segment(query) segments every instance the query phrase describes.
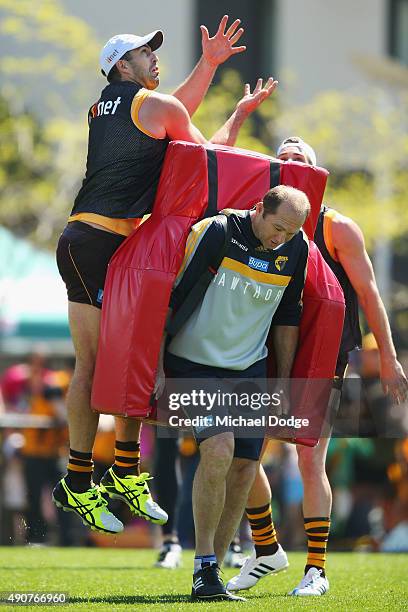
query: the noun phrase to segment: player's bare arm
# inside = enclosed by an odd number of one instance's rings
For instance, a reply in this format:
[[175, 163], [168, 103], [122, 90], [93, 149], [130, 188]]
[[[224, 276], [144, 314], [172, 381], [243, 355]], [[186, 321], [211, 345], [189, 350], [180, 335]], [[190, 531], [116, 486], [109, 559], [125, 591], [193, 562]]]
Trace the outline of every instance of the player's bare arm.
[[332, 225], [332, 233], [333, 243], [337, 256], [357, 294], [359, 302], [378, 344], [380, 354], [381, 372], [381, 379], [384, 392], [390, 394], [392, 400], [398, 403], [406, 401], [408, 394], [408, 382], [401, 366], [397, 358], [387, 315], [377, 287], [372, 265], [365, 248], [364, 237], [358, 225], [350, 219], [342, 215], [336, 215]]
[[198, 129], [192, 123], [185, 107], [178, 99], [171, 95], [163, 94], [154, 92], [150, 94], [149, 98], [144, 102], [139, 112], [139, 118], [145, 128], [153, 133], [156, 138], [168, 138], [171, 140], [183, 140], [189, 142], [205, 144], [207, 141]]
[[253, 92], [251, 94], [250, 85], [246, 84], [244, 88], [244, 95], [238, 103], [234, 112], [224, 125], [214, 135], [211, 139], [212, 143], [217, 144], [234, 145], [237, 139], [240, 128], [248, 117], [253, 112], [272, 94], [279, 82], [270, 77], [264, 86], [262, 79], [258, 79], [257, 83]]
[[[157, 138], [163, 138], [167, 137], [171, 140], [184, 140], [188, 142], [205, 144], [207, 140], [193, 124], [184, 105], [174, 96], [152, 92], [149, 97], [143, 104], [139, 112], [139, 117], [144, 127]], [[278, 83], [271, 76], [264, 87], [262, 79], [258, 79], [257, 84], [252, 94], [248, 83], [245, 87], [243, 98], [238, 101], [236, 108], [231, 116], [209, 141], [213, 143], [234, 146], [241, 126], [251, 113], [268, 97], [272, 94]]]
[[241, 22], [237, 18], [227, 29], [228, 15], [224, 15], [220, 22], [219, 27], [215, 35], [211, 38], [206, 26], [202, 25], [200, 26], [202, 38], [202, 56], [190, 75], [173, 93], [185, 106], [190, 116], [192, 116], [202, 101], [215, 74], [217, 67], [226, 61], [232, 56], [246, 50], [246, 46], [235, 46], [245, 30], [239, 26]]

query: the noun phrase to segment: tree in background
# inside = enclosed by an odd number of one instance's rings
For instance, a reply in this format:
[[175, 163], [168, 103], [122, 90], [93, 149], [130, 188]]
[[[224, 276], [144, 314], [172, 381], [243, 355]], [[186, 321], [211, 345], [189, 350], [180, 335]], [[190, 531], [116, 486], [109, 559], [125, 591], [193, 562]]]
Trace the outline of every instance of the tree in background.
[[[67, 13], [60, 0], [0, 0], [0, 34], [12, 40], [12, 54], [4, 53], [0, 59], [0, 72], [4, 80], [8, 79], [17, 84], [25, 100], [29, 100], [34, 89], [43, 88], [43, 101], [55, 115], [62, 115], [66, 117], [74, 113], [71, 102], [81, 100], [85, 105], [89, 103], [85, 97], [89, 92], [92, 75], [96, 78], [98, 73], [95, 64], [95, 58], [99, 57], [100, 44], [93, 29], [81, 19]], [[60, 86], [69, 84], [69, 88]]]
[[12, 112], [8, 102], [4, 97], [0, 99], [0, 223], [18, 235], [29, 238], [40, 245], [52, 248], [55, 244], [57, 236], [66, 222], [67, 213], [72, 205], [72, 197], [79, 183], [83, 167], [82, 152], [86, 146], [85, 135], [79, 126], [75, 125], [63, 118], [54, 117], [43, 124], [33, 115], [24, 110]]
[[[87, 109], [90, 103], [90, 84], [94, 73], [94, 89], [97, 90], [97, 72], [95, 61], [101, 47], [92, 29], [80, 19], [67, 14], [59, 0], [17, 0], [0, 0], [0, 35], [13, 41], [0, 59], [0, 74], [2, 85], [0, 92], [0, 223], [19, 234], [28, 237], [38, 244], [52, 248], [72, 206], [72, 199], [82, 178], [86, 152], [86, 111], [79, 116], [74, 110], [80, 105]], [[36, 106], [41, 102], [41, 116], [34, 115]]]
[[360, 95], [338, 91], [322, 92], [307, 105], [287, 107], [281, 104], [281, 111], [270, 127], [283, 137], [298, 135], [311, 144], [316, 151], [319, 163], [331, 171], [325, 198], [335, 208], [356, 220], [363, 229], [369, 248], [373, 247], [376, 241], [386, 238], [391, 239], [402, 235], [408, 231], [408, 216], [406, 212], [406, 195], [408, 188], [408, 97], [406, 92], [396, 95], [384, 105], [382, 90], [369, 89]]

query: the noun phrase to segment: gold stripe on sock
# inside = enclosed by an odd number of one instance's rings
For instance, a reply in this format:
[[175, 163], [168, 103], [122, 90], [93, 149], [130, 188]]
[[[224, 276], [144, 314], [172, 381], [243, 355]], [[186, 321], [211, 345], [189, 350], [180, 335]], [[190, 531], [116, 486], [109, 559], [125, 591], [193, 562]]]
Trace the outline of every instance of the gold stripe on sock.
[[265, 512], [258, 514], [251, 514], [247, 513], [247, 518], [250, 520], [258, 519], [267, 517], [270, 513], [271, 515], [271, 507], [269, 507]]
[[68, 464], [67, 468], [72, 471], [81, 472], [92, 472], [93, 470], [93, 466], [79, 466], [74, 464], [68, 463]]
[[306, 531], [309, 529], [320, 527], [326, 527], [328, 530], [330, 527], [330, 521], [313, 521], [313, 520], [304, 523], [304, 527]]
[[327, 539], [326, 541], [320, 541], [312, 540], [308, 539], [308, 546], [309, 548], [313, 548], [322, 549], [322, 551], [326, 550], [327, 543]]
[[326, 550], [324, 549], [320, 551], [322, 552], [309, 551], [308, 554], [310, 557], [314, 557], [318, 559], [322, 559], [323, 560], [326, 556]]
[[140, 458], [140, 450], [130, 451], [121, 450], [116, 448], [115, 449], [115, 455], [117, 456], [133, 458]]
[[277, 542], [277, 539], [276, 534], [271, 534], [273, 535], [258, 538], [254, 537], [253, 538], [254, 543], [258, 544], [263, 545], [271, 544]]
[[138, 465], [138, 462], [134, 463], [128, 463], [122, 462], [115, 460], [115, 465], [119, 467], [130, 468], [130, 467], [134, 467]]
[[252, 528], [252, 532], [254, 537], [260, 536], [266, 533], [271, 530], [275, 531], [273, 526], [270, 524], [267, 525], [267, 526], [260, 529], [255, 528]]

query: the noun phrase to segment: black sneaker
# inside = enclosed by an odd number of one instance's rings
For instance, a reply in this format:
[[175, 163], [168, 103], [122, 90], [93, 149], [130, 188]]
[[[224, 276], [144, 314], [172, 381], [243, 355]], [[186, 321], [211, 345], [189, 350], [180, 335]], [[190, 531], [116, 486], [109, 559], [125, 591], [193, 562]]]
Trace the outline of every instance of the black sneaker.
[[217, 564], [204, 563], [202, 569], [201, 569], [193, 575], [193, 582], [191, 596], [191, 601], [204, 600], [223, 600], [246, 601], [244, 598], [231, 594], [227, 590], [219, 575], [220, 570]]

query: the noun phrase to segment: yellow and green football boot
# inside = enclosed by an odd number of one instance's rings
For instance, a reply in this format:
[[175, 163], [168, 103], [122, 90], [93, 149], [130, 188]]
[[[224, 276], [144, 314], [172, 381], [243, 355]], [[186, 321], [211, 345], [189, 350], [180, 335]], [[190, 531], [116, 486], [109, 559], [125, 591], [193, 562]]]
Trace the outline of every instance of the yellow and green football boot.
[[127, 475], [124, 477], [119, 477], [111, 467], [107, 471], [102, 478], [100, 484], [101, 492], [106, 493], [112, 498], [116, 498], [121, 500], [128, 505], [134, 515], [139, 516], [153, 523], [161, 525], [165, 524], [168, 519], [168, 515], [157, 503], [153, 501], [147, 482], [151, 478], [147, 472], [143, 473], [139, 476], [133, 475]]
[[83, 523], [95, 531], [112, 534], [122, 532], [124, 528], [123, 524], [108, 509], [108, 501], [101, 495], [101, 491], [99, 487], [95, 486], [82, 493], [72, 491], [68, 486], [64, 478], [58, 482], [53, 491], [52, 496], [55, 505], [67, 512], [70, 511], [74, 512], [81, 518]]

